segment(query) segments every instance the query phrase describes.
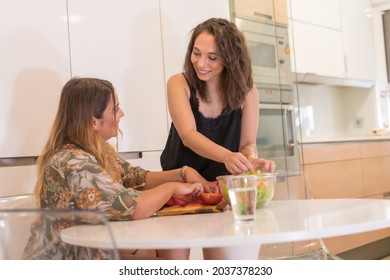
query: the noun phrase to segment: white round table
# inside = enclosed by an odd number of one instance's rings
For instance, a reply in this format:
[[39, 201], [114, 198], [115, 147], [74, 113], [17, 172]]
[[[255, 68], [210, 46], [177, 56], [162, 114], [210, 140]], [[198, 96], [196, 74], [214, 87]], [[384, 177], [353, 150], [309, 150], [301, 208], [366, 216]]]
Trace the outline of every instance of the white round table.
[[[181, 215], [173, 216], [153, 217], [141, 220], [131, 221], [110, 222], [113, 235], [118, 248], [166, 249], [198, 247], [208, 248], [223, 247], [225, 252], [224, 256], [228, 259], [257, 259], [261, 244], [306, 240], [345, 235], [375, 230], [390, 227], [390, 200], [368, 199], [316, 199], [312, 200], [297, 200], [273, 201], [265, 208], [257, 209], [255, 221], [235, 224], [231, 210], [221, 213]], [[106, 231], [97, 225], [82, 225], [68, 228], [62, 231], [61, 236], [64, 242], [75, 245], [105, 248], [111, 247], [112, 242]]]

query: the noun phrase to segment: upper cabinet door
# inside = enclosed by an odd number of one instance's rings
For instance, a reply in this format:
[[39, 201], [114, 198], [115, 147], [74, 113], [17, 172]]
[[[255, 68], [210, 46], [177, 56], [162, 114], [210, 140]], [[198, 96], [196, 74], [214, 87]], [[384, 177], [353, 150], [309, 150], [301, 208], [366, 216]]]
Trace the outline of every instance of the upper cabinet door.
[[289, 16], [291, 20], [290, 31], [294, 44], [292, 47], [295, 58], [293, 61], [293, 71], [301, 73], [314, 73], [320, 75], [343, 78], [343, 85], [358, 85], [357, 81], [371, 81], [375, 80], [375, 72], [373, 39], [371, 18], [367, 17], [366, 13], [370, 11], [371, 4], [369, 0], [330, 0], [326, 1], [320, 0], [288, 0], [291, 6]]
[[375, 80], [375, 62], [374, 47], [373, 43], [374, 41], [372, 29], [372, 18], [367, 15], [371, 10], [371, 0], [341, 0], [342, 6], [342, 24], [344, 43], [344, 47], [346, 63], [346, 77], [352, 79]]
[[310, 73], [318, 75], [325, 76], [344, 78], [345, 72], [342, 31], [339, 31], [297, 21], [292, 21], [290, 28], [290, 32], [293, 43], [291, 48], [292, 52], [292, 71], [299, 73]]
[[47, 140], [50, 128], [54, 119], [62, 86], [70, 77], [70, 70], [66, 13], [66, 0], [15, 0], [11, 1], [2, 1], [0, 5], [0, 102], [0, 157], [38, 156]]
[[275, 20], [274, 13], [274, 7], [273, 0], [265, 0], [261, 1], [255, 0], [235, 0], [233, 1], [234, 5], [234, 14], [237, 16], [241, 15], [242, 16], [246, 16], [251, 17], [256, 19], [273, 21]]
[[166, 118], [167, 114], [166, 107], [164, 85], [162, 43], [160, 24], [159, 0], [144, 0], [140, 1], [118, 0], [113, 1], [107, 0], [96, 1], [92, 0], [68, 0], [69, 6], [72, 76], [88, 76], [106, 79], [112, 82], [118, 94], [121, 107], [125, 114], [119, 125], [123, 133], [123, 138], [119, 144], [120, 151], [147, 151], [162, 150], [165, 144], [168, 129]]
[[192, 29], [202, 22], [212, 17], [216, 17], [230, 19], [229, 1], [223, 0], [215, 0], [211, 1], [207, 0], [197, 0], [196, 5], [188, 6], [189, 1], [177, 0], [165, 0], [160, 1], [161, 9], [161, 28], [162, 32], [164, 56], [165, 78], [167, 79], [173, 74], [182, 71], [186, 52]]
[[255, 0], [234, 0], [233, 2], [234, 14], [238, 16], [244, 16], [260, 20], [272, 21], [283, 24], [287, 24], [287, 17], [286, 0], [261, 0], [263, 1]]
[[345, 78], [345, 66], [343, 38], [341, 23], [340, 4], [340, 0], [331, 0], [327, 1], [319, 0], [288, 0], [290, 6], [289, 13], [290, 22], [289, 27], [289, 32], [292, 44], [292, 71], [299, 73], [312, 73], [317, 75], [341, 78]]
[[292, 19], [308, 23], [330, 28], [341, 30], [341, 27], [340, 0], [287, 0], [291, 3], [290, 18]]
[[[211, 1], [207, 0], [197, 0], [196, 5], [194, 5], [189, 8], [188, 1], [178, 0], [165, 0], [160, 1], [161, 11], [161, 25], [163, 44], [164, 70], [165, 80], [168, 80], [171, 75], [183, 71], [183, 66], [188, 44], [192, 31], [197, 25], [211, 17], [216, 17], [230, 19], [230, 14], [229, 1], [223, 0], [215, 0]], [[171, 119], [168, 112], [168, 125], [171, 121]]]

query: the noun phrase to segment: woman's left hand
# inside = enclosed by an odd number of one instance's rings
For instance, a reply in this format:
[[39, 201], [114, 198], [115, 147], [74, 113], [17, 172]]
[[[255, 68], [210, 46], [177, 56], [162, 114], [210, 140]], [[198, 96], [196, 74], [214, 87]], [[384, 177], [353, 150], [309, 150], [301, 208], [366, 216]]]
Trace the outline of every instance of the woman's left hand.
[[276, 164], [273, 160], [269, 160], [261, 158], [249, 158], [249, 160], [255, 168], [255, 170], [259, 170], [263, 172], [274, 172], [276, 168]]

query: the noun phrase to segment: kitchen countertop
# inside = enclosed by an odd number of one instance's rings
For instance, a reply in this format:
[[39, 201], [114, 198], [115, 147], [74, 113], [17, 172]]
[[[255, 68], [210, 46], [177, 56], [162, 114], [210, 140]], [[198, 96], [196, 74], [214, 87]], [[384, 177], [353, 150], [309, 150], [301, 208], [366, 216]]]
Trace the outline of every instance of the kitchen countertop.
[[332, 138], [326, 139], [327, 138], [316, 139], [305, 139], [297, 143], [302, 144], [310, 144], [325, 143], [344, 142], [351, 142], [370, 141], [381, 141], [390, 140], [390, 135], [376, 136], [369, 136], [349, 137]]

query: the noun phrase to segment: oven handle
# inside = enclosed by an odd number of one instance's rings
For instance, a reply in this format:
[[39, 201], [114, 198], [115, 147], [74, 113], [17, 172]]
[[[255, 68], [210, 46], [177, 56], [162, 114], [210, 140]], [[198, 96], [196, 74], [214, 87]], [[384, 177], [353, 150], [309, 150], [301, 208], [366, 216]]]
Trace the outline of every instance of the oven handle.
[[[292, 105], [290, 104], [270, 104], [260, 103], [259, 106], [260, 110], [263, 109], [283, 110], [284, 126], [285, 143], [286, 143], [288, 149], [292, 150], [295, 146], [295, 142], [293, 129], [291, 129], [291, 133], [292, 133], [291, 137], [291, 141], [289, 141], [289, 137], [288, 132], [289, 134], [288, 125], [288, 118], [287, 114], [293, 111], [294, 109]], [[290, 120], [293, 121], [293, 120], [294, 119]]]
[[263, 103], [259, 103], [259, 108], [262, 109], [267, 109], [286, 110], [293, 110], [293, 106], [290, 104], [275, 104]]
[[[288, 118], [287, 114], [292, 112], [293, 110], [292, 106], [288, 106], [290, 107], [283, 108], [283, 114], [285, 127], [284, 125], [285, 133], [284, 132], [285, 137], [285, 140], [287, 144], [287, 148], [290, 150], [293, 150], [295, 146], [295, 141], [293, 131], [293, 129], [291, 129], [291, 134], [292, 132], [291, 138], [291, 142], [289, 142], [289, 137], [288, 132], [289, 134], [288, 125]], [[291, 121], [293, 121], [292, 116], [291, 117]], [[294, 123], [290, 124], [293, 125], [293, 124]]]

